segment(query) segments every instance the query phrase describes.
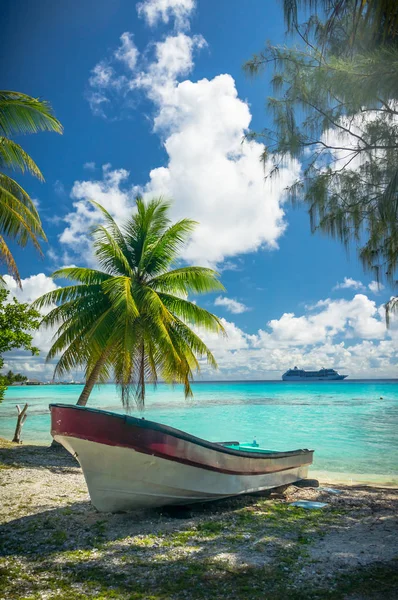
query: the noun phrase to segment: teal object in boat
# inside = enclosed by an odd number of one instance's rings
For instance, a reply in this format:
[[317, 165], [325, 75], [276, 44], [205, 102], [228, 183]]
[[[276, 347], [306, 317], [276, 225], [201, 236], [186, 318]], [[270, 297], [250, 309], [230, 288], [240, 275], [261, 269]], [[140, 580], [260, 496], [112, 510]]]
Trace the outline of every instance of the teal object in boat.
[[268, 453], [273, 453], [276, 451], [272, 450], [266, 449], [259, 447], [259, 446], [256, 441], [252, 443], [237, 443], [223, 444], [225, 447], [230, 448], [235, 450], [267, 454]]

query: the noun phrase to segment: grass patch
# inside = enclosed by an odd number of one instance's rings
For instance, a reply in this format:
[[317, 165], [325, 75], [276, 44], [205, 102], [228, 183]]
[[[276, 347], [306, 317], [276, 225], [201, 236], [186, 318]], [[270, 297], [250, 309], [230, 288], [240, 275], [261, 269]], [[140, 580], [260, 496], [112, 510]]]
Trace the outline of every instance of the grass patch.
[[63, 553], [63, 557], [68, 559], [68, 564], [63, 563], [62, 568], [53, 568], [38, 561], [32, 565], [30, 572], [15, 562], [0, 566], [0, 596], [34, 600], [46, 597], [50, 600], [82, 600], [86, 598], [124, 600], [195, 600], [235, 598], [234, 600], [302, 600], [339, 600], [353, 596], [364, 598], [392, 598], [398, 584], [398, 562], [376, 565], [342, 575], [322, 586], [314, 586], [309, 579], [304, 584], [296, 585], [292, 579], [291, 565], [297, 558], [296, 549], [290, 548], [279, 555], [272, 565], [259, 568], [236, 569], [217, 564], [208, 560], [192, 561], [184, 559], [157, 565], [129, 559], [124, 572], [118, 572], [105, 561], [99, 566], [89, 551], [71, 551]]
[[225, 529], [225, 524], [219, 521], [214, 520], [214, 521], [199, 523], [197, 527], [197, 531], [206, 536], [213, 536], [221, 534]]
[[[309, 575], [302, 584], [296, 572], [309, 564], [308, 553], [311, 542], [343, 521], [345, 511], [329, 508], [318, 511], [307, 511], [277, 500], [261, 499], [228, 511], [198, 512], [194, 521], [174, 523], [168, 519], [145, 523], [131, 522], [126, 517], [99, 515], [93, 512], [86, 521], [85, 515], [66, 507], [15, 522], [11, 528], [5, 529], [7, 546], [4, 560], [0, 559], [0, 597], [30, 600], [80, 600], [94, 598], [98, 600], [223, 600], [227, 598], [240, 600], [340, 600], [356, 593], [361, 599], [390, 598], [398, 585], [397, 564], [379, 565], [340, 576], [316, 586], [317, 574]], [[29, 548], [26, 534], [31, 535], [34, 542]]]

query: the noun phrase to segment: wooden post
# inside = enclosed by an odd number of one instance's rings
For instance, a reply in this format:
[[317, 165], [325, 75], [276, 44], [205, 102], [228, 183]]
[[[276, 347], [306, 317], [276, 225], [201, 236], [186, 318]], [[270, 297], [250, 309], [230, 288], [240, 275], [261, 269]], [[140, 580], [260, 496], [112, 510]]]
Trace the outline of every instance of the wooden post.
[[17, 443], [21, 443], [20, 440], [21, 433], [23, 425], [26, 419], [27, 415], [28, 404], [26, 403], [23, 409], [21, 410], [20, 406], [16, 405], [18, 412], [17, 424], [12, 442]]

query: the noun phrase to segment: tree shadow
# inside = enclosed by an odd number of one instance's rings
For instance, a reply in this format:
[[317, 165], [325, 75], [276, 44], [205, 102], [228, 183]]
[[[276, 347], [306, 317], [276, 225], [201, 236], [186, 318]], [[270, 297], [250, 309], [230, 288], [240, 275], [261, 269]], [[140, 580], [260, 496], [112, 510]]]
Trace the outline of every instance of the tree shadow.
[[[74, 502], [68, 506], [46, 510], [37, 514], [15, 519], [0, 527], [0, 555], [18, 561], [23, 560], [32, 576], [31, 588], [20, 590], [20, 598], [35, 590], [34, 577], [39, 581], [44, 572], [46, 581], [70, 590], [80, 586], [85, 594], [92, 590], [105, 598], [110, 589], [114, 598], [130, 598], [137, 600], [149, 598], [202, 598], [277, 599], [329, 598], [324, 589], [317, 595], [316, 589], [323, 586], [314, 574], [319, 565], [311, 562], [304, 581], [300, 579], [300, 569], [305, 566], [313, 543], [329, 533], [341, 536], [341, 544], [328, 546], [326, 539], [321, 558], [327, 570], [343, 552], [350, 551], [360, 556], [366, 547], [361, 540], [369, 540], [369, 527], [364, 518], [337, 514], [340, 500], [324, 511], [307, 511], [290, 507], [287, 502], [269, 502], [282, 495], [269, 492], [265, 498], [245, 496], [216, 502], [157, 510], [140, 510], [116, 514], [100, 513], [88, 502]], [[390, 509], [383, 517], [384, 529], [388, 530], [396, 525], [396, 517]], [[383, 556], [383, 546], [395, 542], [378, 536], [378, 554]], [[371, 571], [377, 567], [377, 556], [366, 568]], [[361, 500], [353, 498], [354, 511], [361, 507]], [[346, 563], [346, 574], [355, 570], [353, 564]], [[344, 539], [355, 539], [351, 547], [345, 546]], [[385, 568], [393, 572], [389, 562], [380, 572]], [[347, 590], [348, 575], [344, 575]]]
[[63, 447], [55, 448], [49, 446], [35, 445], [25, 445], [21, 444], [5, 448], [0, 448], [0, 464], [13, 466], [19, 468], [23, 467], [39, 469], [42, 468], [57, 472], [60, 471], [65, 472], [66, 469], [73, 469], [80, 466], [76, 458], [66, 451]]

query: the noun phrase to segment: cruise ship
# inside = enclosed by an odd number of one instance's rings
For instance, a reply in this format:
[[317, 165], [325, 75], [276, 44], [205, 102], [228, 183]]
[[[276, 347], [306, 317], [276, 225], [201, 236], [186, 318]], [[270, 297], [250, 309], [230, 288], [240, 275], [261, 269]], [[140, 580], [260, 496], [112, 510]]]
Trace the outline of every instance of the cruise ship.
[[332, 369], [326, 369], [324, 368], [317, 371], [307, 371], [300, 369], [295, 366], [294, 369], [290, 369], [282, 375], [282, 381], [307, 381], [305, 382], [313, 381], [336, 381], [343, 380], [348, 376], [339, 374], [336, 370]]

